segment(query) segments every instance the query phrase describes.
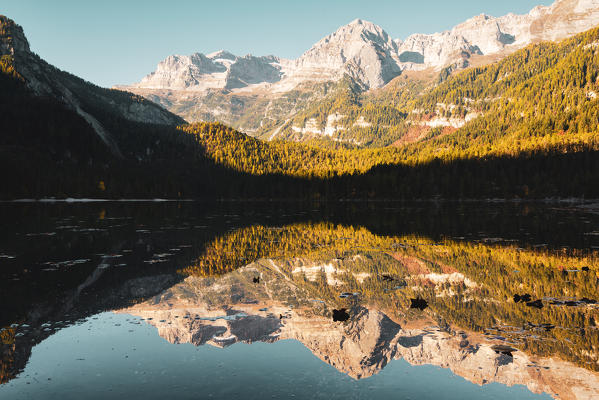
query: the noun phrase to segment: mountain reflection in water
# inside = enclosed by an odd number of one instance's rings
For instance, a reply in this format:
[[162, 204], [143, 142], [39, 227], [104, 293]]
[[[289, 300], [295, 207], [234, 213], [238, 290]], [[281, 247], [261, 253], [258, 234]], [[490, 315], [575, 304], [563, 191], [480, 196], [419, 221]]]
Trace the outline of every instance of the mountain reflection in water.
[[[236, 343], [275, 343], [289, 338], [301, 343], [319, 359], [357, 380], [374, 376], [395, 360], [402, 359], [413, 365], [437, 365], [478, 385], [496, 382], [509, 386], [524, 385], [532, 393], [545, 393], [560, 399], [584, 399], [599, 396], [599, 332], [595, 322], [599, 316], [598, 297], [599, 252], [590, 246], [539, 245], [529, 237], [506, 239], [480, 232], [479, 238], [433, 235], [418, 230], [380, 233], [364, 226], [335, 222], [329, 216], [302, 223], [303, 215], [269, 224], [254, 222], [243, 224], [238, 214], [183, 217], [188, 225], [180, 225], [180, 216], [173, 217], [169, 226], [123, 222], [117, 246], [109, 235], [94, 236], [93, 243], [111, 244], [110, 252], [98, 251], [99, 259], [71, 287], [59, 290], [58, 299], [37, 299], [13, 313], [17, 316], [2, 328], [2, 382], [16, 378], [27, 362], [32, 346], [73, 323], [101, 311], [109, 310], [144, 320], [169, 342], [227, 348]], [[73, 274], [81, 265], [92, 264], [93, 256], [86, 247], [79, 262], [44, 264]], [[596, 221], [592, 215], [580, 214], [592, 226]], [[97, 221], [90, 224], [111, 233], [111, 227], [98, 227]], [[530, 307], [529, 302], [536, 302], [543, 307]]]

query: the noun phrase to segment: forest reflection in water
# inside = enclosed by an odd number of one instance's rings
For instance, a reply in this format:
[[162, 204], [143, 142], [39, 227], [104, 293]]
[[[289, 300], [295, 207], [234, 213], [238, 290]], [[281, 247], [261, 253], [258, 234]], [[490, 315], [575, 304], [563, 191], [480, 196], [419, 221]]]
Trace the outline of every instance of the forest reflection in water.
[[[6, 249], [0, 249], [16, 288], [31, 286], [26, 274], [59, 275], [60, 286], [34, 287], [36, 296], [9, 307], [3, 306], [10, 320], [2, 320], [2, 382], [18, 377], [28, 360], [32, 346], [98, 312], [109, 311], [132, 316], [138, 324], [153, 326], [166, 341], [227, 348], [236, 343], [275, 343], [287, 338], [300, 342], [318, 358], [351, 377], [359, 380], [377, 375], [393, 360], [402, 359], [413, 365], [438, 365], [480, 386], [494, 381], [508, 386], [525, 385], [531, 393], [545, 393], [558, 398], [591, 398], [599, 393], [598, 306], [599, 252], [595, 247], [597, 216], [585, 212], [541, 208], [523, 213], [521, 208], [501, 209], [490, 207], [444, 210], [429, 215], [420, 209], [387, 209], [364, 224], [352, 222], [351, 211], [315, 210], [284, 214], [265, 210], [237, 210], [201, 211], [169, 206], [132, 213], [130, 208], [112, 209], [87, 207], [67, 215], [37, 218], [35, 227], [46, 224], [44, 231], [19, 228]], [[26, 260], [33, 272], [24, 272], [22, 243], [38, 245], [38, 260]], [[553, 223], [543, 219], [551, 213]]]

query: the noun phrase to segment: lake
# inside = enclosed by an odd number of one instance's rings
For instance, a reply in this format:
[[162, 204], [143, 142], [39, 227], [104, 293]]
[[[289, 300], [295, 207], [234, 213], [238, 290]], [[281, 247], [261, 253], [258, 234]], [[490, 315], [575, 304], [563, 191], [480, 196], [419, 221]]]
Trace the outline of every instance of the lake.
[[285, 398], [310, 399], [599, 399], [599, 212], [595, 206], [566, 203], [462, 203], [440, 202], [408, 203], [222, 203], [140, 202], [46, 202], [0, 203], [0, 399], [100, 399], [104, 398], [243, 399]]

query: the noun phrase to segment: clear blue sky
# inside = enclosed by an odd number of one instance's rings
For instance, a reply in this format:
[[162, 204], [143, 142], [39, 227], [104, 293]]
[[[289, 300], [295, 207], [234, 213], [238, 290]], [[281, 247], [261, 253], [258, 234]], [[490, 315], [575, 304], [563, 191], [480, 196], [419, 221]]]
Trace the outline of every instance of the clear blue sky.
[[273, 54], [285, 58], [296, 58], [317, 41], [353, 19], [360, 18], [371, 21], [381, 26], [394, 38], [404, 38], [413, 33], [430, 33], [445, 30], [475, 15], [482, 13], [498, 16], [511, 12], [525, 13], [538, 4], [550, 5], [554, 0], [505, 0], [497, 1], [475, 0], [256, 0], [97, 0], [0, 0], [0, 13], [12, 18], [23, 27], [33, 50], [52, 64], [102, 86], [135, 82], [154, 69], [159, 61], [172, 54], [209, 53], [223, 48], [239, 55], [250, 53], [257, 55]]

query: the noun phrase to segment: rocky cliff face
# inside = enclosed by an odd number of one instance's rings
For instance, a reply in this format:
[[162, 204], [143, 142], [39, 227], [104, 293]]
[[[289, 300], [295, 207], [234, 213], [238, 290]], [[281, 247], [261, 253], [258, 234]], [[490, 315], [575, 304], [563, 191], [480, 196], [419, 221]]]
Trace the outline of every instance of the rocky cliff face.
[[510, 52], [535, 42], [547, 40], [556, 41], [587, 30], [599, 24], [599, 2], [595, 0], [557, 0], [552, 6], [537, 6], [526, 15], [509, 14], [501, 17], [494, 17], [483, 14], [472, 18], [448, 31], [428, 35], [416, 34], [408, 37], [405, 41], [397, 40], [400, 61], [403, 69], [411, 69], [442, 68], [453, 63], [468, 65], [467, 60], [473, 55], [491, 55], [504, 52]]
[[216, 52], [207, 56], [197, 53], [190, 56], [170, 56], [157, 65], [157, 69], [131, 88], [204, 90], [211, 89], [235, 89], [260, 84], [271, 84], [274, 91], [288, 90], [305, 81], [335, 81], [347, 74], [367, 88], [379, 88], [407, 69], [443, 68], [455, 63], [465, 66], [471, 55], [491, 55], [520, 48], [537, 41], [548, 40], [558, 40], [592, 28], [599, 23], [599, 2], [595, 0], [557, 0], [552, 6], [537, 6], [526, 15], [509, 14], [501, 17], [494, 17], [483, 14], [470, 19], [448, 31], [431, 34], [414, 34], [403, 40], [392, 40], [382, 28], [370, 22], [357, 19], [316, 43], [296, 60], [284, 60], [273, 56], [263, 57], [246, 56], [239, 57], [225, 51]]
[[322, 39], [300, 57], [292, 63], [289, 69], [287, 79], [298, 82], [304, 80], [339, 80], [345, 73], [368, 88], [379, 88], [401, 73], [398, 63], [397, 45], [382, 28], [370, 22], [358, 19], [342, 27], [332, 34]]
[[199, 91], [205, 91], [211, 89], [239, 89], [254, 85], [274, 84], [271, 89], [276, 92], [291, 90], [304, 82], [335, 81], [347, 74], [368, 88], [380, 87], [401, 73], [398, 63], [397, 45], [381, 27], [369, 22], [357, 19], [321, 40], [296, 60], [285, 60], [273, 56], [257, 57], [250, 55], [239, 57], [223, 50], [209, 55], [198, 53], [188, 56], [172, 55], [159, 63], [156, 70], [131, 87], [142, 89], [165, 89]]
[[196, 91], [201, 91], [211, 89], [233, 89], [245, 87], [253, 84], [278, 82], [282, 74], [278, 58], [272, 56], [264, 57], [257, 57], [250, 55], [239, 57], [225, 51], [220, 51], [207, 55], [197, 53], [187, 56], [180, 56], [176, 55], [170, 56], [158, 64], [156, 71], [143, 78], [136, 87], [148, 89], [174, 89]]

